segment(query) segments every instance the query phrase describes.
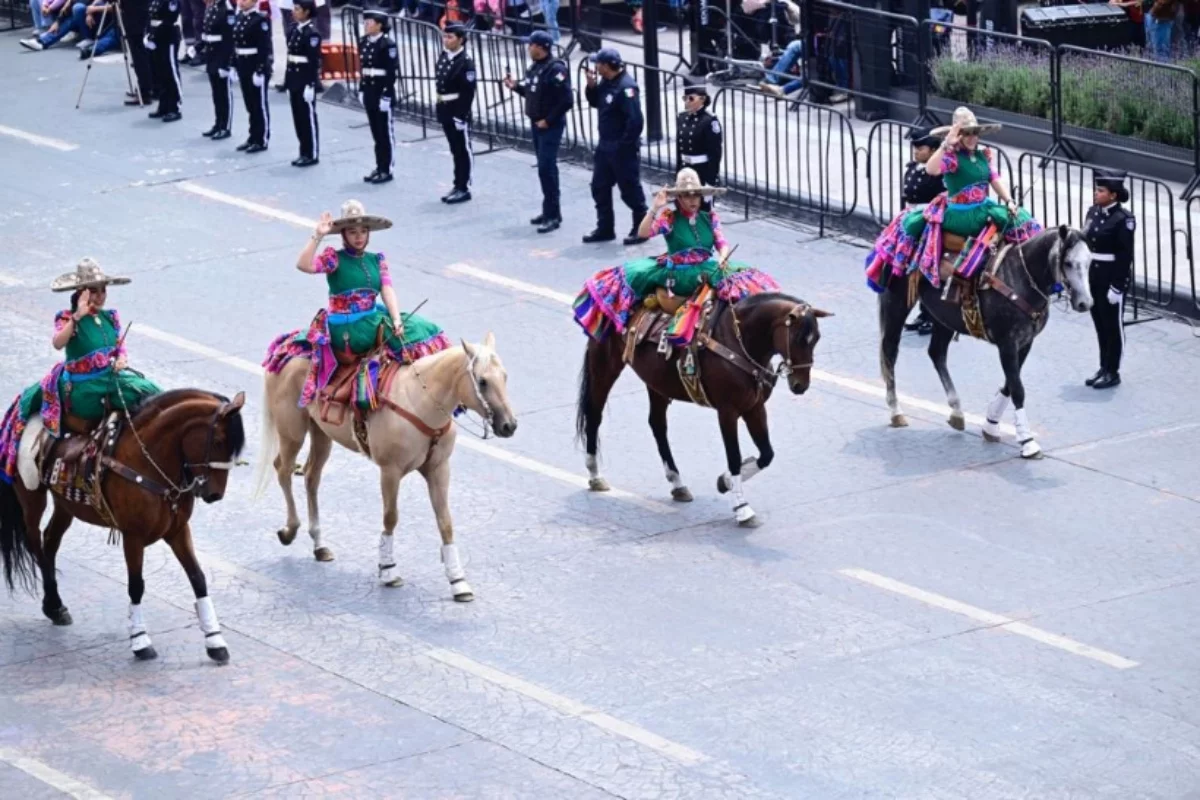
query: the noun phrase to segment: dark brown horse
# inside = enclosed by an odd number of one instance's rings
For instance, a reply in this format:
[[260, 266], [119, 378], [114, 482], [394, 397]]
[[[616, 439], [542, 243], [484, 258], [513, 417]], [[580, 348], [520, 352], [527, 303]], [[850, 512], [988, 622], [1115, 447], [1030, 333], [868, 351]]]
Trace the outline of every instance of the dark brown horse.
[[[21, 475], [11, 484], [0, 480], [0, 551], [5, 579], [11, 594], [15, 578], [33, 594], [39, 569], [43, 585], [43, 613], [56, 625], [69, 625], [73, 621], [58, 592], [55, 558], [64, 534], [75, 519], [121, 532], [128, 575], [130, 645], [136, 657], [145, 660], [157, 657], [142, 617], [144, 548], [164, 539], [187, 574], [197, 599], [196, 608], [208, 656], [219, 662], [228, 661], [228, 651], [194, 550], [189, 521], [197, 497], [210, 504], [224, 498], [228, 474], [245, 441], [241, 414], [244, 392], [231, 400], [202, 390], [184, 389], [153, 395], [136, 408], [117, 410], [95, 435], [45, 439], [46, 456], [35, 459], [40, 424], [30, 424], [20, 443]], [[52, 516], [43, 531], [41, 521], [51, 490], [46, 482], [64, 473], [57, 460], [70, 458], [70, 451], [85, 444], [95, 451], [85, 456], [85, 462], [98, 457], [99, 478], [94, 485], [84, 477], [90, 500], [76, 483], [70, 499], [54, 490]]]
[[[727, 459], [727, 472], [717, 479], [718, 492], [729, 495], [737, 524], [749, 527], [757, 524], [755, 514], [746, 500], [742, 485], [773, 461], [765, 404], [779, 375], [784, 375], [792, 392], [798, 395], [808, 390], [814, 349], [820, 337], [818, 319], [833, 315], [783, 293], [768, 293], [751, 296], [733, 305], [718, 301], [711, 328], [711, 345], [699, 347], [696, 358], [701, 389], [710, 406], [717, 411]], [[601, 342], [589, 339], [581, 374], [577, 410], [577, 434], [585, 442], [591, 491], [606, 491], [610, 488], [598, 469], [598, 431], [610, 391], [624, 368], [625, 335], [610, 334]], [[667, 409], [672, 400], [694, 402], [680, 376], [677, 365], [686, 352], [675, 349], [667, 359], [657, 351], [657, 342], [649, 338], [635, 348], [631, 366], [647, 386], [650, 404], [649, 420], [675, 501], [691, 502], [692, 494], [682, 482], [667, 437]], [[738, 421], [743, 419], [759, 453], [759, 457], [742, 460], [738, 435]], [[783, 359], [774, 371], [768, 366], [775, 355]]]

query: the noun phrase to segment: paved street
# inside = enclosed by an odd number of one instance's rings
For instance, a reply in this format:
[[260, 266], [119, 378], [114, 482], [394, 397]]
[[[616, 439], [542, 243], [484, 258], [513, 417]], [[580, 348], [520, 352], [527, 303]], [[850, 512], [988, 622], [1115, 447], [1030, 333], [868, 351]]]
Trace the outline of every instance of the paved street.
[[306, 325], [326, 298], [325, 282], [293, 267], [317, 216], [352, 197], [397, 223], [371, 240], [388, 258], [400, 300], [470, 342], [494, 331], [521, 426], [511, 441], [458, 436], [451, 497], [456, 533], [477, 601], [454, 604], [439, 561], [437, 528], [419, 476], [404, 481], [396, 556], [406, 585], [385, 589], [375, 579], [380, 514], [377, 471], [364, 457], [336, 450], [322, 486], [324, 540], [338, 558], [316, 563], [304, 529], [288, 549], [274, 535], [284, 516], [278, 489], [252, 501], [252, 469], [235, 471], [227, 498], [192, 517], [197, 546], [232, 654], [226, 667], [207, 660], [186, 577], [165, 545], [147, 550], [145, 615], [159, 660], [139, 663], [129, 654], [125, 560], [103, 530], [78, 524], [67, 534], [59, 560], [61, 591], [76, 624], [54, 628], [34, 597], [0, 595], [0, 798], [326, 797], [483, 798], [1200, 798], [1200, 649], [1197, 644], [1200, 489], [1200, 344], [1186, 325], [1163, 321], [1130, 327], [1122, 387], [1103, 394], [1082, 385], [1097, 365], [1091, 319], [1056, 307], [1025, 368], [1029, 416], [1048, 458], [1021, 462], [1010, 432], [998, 446], [980, 438], [982, 409], [1002, 379], [994, 348], [971, 340], [955, 343], [949, 363], [970, 417], [964, 434], [947, 427], [944, 395], [919, 338], [906, 335], [897, 372], [912, 427], [890, 430], [878, 372], [875, 298], [862, 283], [863, 248], [771, 219], [725, 225], [740, 258], [768, 270], [792, 293], [826, 309], [812, 390], [800, 398], [779, 391], [769, 403], [776, 462], [746, 486], [763, 526], [740, 530], [714, 484], [725, 463], [712, 412], [673, 405], [670, 437], [695, 503], [672, 504], [646, 421], [645, 391], [630, 373], [621, 378], [602, 427], [605, 473], [617, 492], [588, 494], [582, 452], [573, 444], [576, 380], [585, 340], [570, 317], [570, 300], [591, 271], [662, 246], [581, 245], [594, 220], [586, 171], [564, 167], [565, 227], [545, 237], [533, 232], [538, 184], [531, 155], [506, 149], [477, 157], [473, 202], [447, 208], [452, 163], [443, 141], [398, 124], [397, 181], [376, 188], [360, 181], [373, 161], [365, 117], [321, 104], [321, 166], [300, 171], [286, 98], [273, 92], [271, 150], [255, 157], [235, 152], [247, 122], [239, 104], [232, 139], [212, 144], [198, 135], [213, 121], [205, 77], [184, 69], [184, 121], [166, 125], [120, 105], [125, 80], [119, 61], [94, 68], [82, 110], [73, 109], [82, 67], [72, 48], [28, 55], [0, 34], [0, 333], [0, 395], [5, 402], [53, 365], [52, 316], [65, 299], [47, 285], [86, 254], [135, 282], [109, 293], [128, 330], [131, 364], [164, 386], [247, 392], [248, 461], [256, 461], [262, 393], [258, 365], [274, 335]]

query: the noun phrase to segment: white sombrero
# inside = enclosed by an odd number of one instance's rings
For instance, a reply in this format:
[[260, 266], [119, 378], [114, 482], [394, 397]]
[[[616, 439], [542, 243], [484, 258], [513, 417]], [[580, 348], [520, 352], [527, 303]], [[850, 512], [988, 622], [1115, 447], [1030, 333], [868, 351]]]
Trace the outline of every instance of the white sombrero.
[[723, 188], [708, 186], [703, 184], [698, 174], [694, 169], [686, 167], [678, 172], [675, 185], [671, 187], [665, 187], [664, 190], [669, 197], [676, 197], [683, 194], [699, 194], [705, 196], [712, 196], [724, 194], [727, 190]]
[[331, 232], [338, 233], [348, 228], [363, 227], [370, 231], [382, 230], [392, 227], [393, 222], [383, 217], [366, 214], [365, 208], [361, 202], [356, 200], [347, 200], [341, 207], [341, 216], [332, 222]]
[[51, 283], [51, 290], [55, 292], [69, 292], [89, 288], [97, 288], [109, 285], [120, 285], [129, 284], [132, 280], [126, 277], [110, 276], [106, 275], [95, 260], [88, 256], [80, 260], [75, 270], [61, 275]]
[[985, 135], [1000, 130], [1002, 126], [998, 124], [980, 124], [972, 111], [964, 106], [959, 106], [953, 113], [950, 125], [937, 127], [930, 131], [930, 136], [944, 137], [952, 128], [956, 124], [960, 126], [960, 134], [965, 135]]

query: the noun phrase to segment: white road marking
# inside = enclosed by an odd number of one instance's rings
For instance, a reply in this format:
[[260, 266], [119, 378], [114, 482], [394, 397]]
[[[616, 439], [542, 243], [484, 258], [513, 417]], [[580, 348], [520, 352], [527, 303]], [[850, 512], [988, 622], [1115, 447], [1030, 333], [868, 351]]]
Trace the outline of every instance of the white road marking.
[[215, 201], [241, 208], [248, 211], [308, 229], [316, 228], [317, 220], [304, 217], [297, 215], [196, 184], [189, 181], [175, 183], [176, 187], [183, 191]]
[[45, 147], [65, 152], [77, 150], [79, 145], [53, 138], [43, 136], [0, 124], [0, 134], [19, 139], [38, 146]]
[[[573, 305], [575, 296], [461, 263], [454, 263], [445, 268], [447, 272], [473, 278], [517, 291], [553, 300], [568, 306]], [[316, 226], [316, 221], [188, 182], [183, 182], [176, 185], [185, 191], [302, 227], [311, 229]], [[884, 387], [820, 370], [813, 369], [810, 374], [813, 379], [881, 399], [886, 397]], [[948, 405], [905, 395], [899, 395], [901, 402], [905, 405], [941, 415], [948, 413]], [[967, 422], [982, 427], [987, 421], [982, 415], [968, 413], [964, 415]], [[1013, 425], [1003, 422], [999, 427], [1003, 433], [1014, 436], [1016, 432]]]
[[[588, 482], [585, 477], [502, 449], [465, 436], [459, 436], [456, 445], [482, 454], [491, 458], [578, 488], [588, 489]], [[128, 326], [139, 334], [253, 375], [262, 377], [263, 369], [260, 365], [154, 327], [134, 322]], [[625, 502], [659, 514], [671, 514], [677, 512], [674, 506], [615, 488], [607, 492], [594, 494], [598, 498]]]
[[956, 613], [981, 623], [1043, 643], [1081, 657], [1088, 658], [1117, 669], [1127, 669], [1139, 666], [1138, 662], [1123, 657], [1044, 630], [1020, 621], [927, 591], [867, 570], [849, 568], [838, 570], [840, 574], [950, 612]]
[[49, 786], [77, 800], [112, 800], [109, 796], [94, 789], [84, 783], [49, 766], [38, 760], [28, 757], [8, 748], [0, 748], [0, 760], [22, 771]]
[[16, 287], [22, 285], [22, 280], [0, 273], [0, 286], [9, 287]]
[[[422, 654], [431, 660], [472, 675], [504, 689], [518, 693], [567, 717], [576, 718], [617, 736], [627, 739], [687, 765], [693, 765], [709, 760], [707, 756], [686, 746], [667, 739], [645, 729], [552, 691], [517, 676], [509, 674], [457, 652], [433, 646], [415, 637], [369, 621], [362, 621], [364, 626], [379, 630], [386, 636], [398, 634], [414, 643], [429, 649]], [[272, 578], [215, 556], [201, 554], [200, 563], [221, 571], [268, 592], [287, 591], [288, 587]]]
[[707, 760], [705, 755], [686, 746], [664, 738], [640, 727], [626, 722], [534, 684], [476, 661], [457, 652], [441, 649], [434, 649], [425, 654], [430, 658], [468, 673], [501, 687], [521, 694], [566, 716], [580, 719], [615, 735], [628, 739], [684, 764], [694, 765]]
[[445, 268], [449, 272], [472, 277], [517, 291], [542, 297], [572, 306], [576, 297], [558, 291], [476, 268], [464, 263], [454, 263]]

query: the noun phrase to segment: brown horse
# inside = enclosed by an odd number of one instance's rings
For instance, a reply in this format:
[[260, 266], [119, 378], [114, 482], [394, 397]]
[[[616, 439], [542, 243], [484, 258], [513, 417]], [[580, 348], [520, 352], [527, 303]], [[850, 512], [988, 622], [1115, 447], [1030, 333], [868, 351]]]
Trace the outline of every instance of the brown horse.
[[[39, 569], [43, 585], [43, 613], [56, 625], [71, 625], [72, 619], [58, 592], [55, 561], [62, 538], [74, 519], [121, 532], [128, 573], [130, 643], [135, 656], [143, 661], [157, 657], [147, 633], [142, 610], [144, 548], [162, 539], [167, 542], [187, 575], [196, 596], [196, 607], [208, 657], [223, 663], [230, 657], [194, 550], [189, 522], [197, 496], [208, 504], [223, 499], [229, 471], [246, 441], [240, 411], [245, 400], [242, 392], [232, 400], [202, 390], [184, 389], [152, 395], [135, 408], [118, 410], [94, 434], [66, 435], [56, 440], [43, 436], [40, 417], [35, 414], [22, 436], [19, 453], [20, 475], [12, 484], [0, 480], [0, 551], [5, 579], [11, 594], [15, 577], [33, 594]], [[51, 483], [67, 471], [62, 464], [87, 445], [82, 464], [93, 463], [98, 471], [80, 469], [81, 482], [68, 485], [65, 497], [56, 482], [52, 515], [44, 530], [40, 527]]]
[[[742, 485], [773, 461], [765, 404], [779, 375], [785, 375], [792, 393], [799, 395], [808, 390], [814, 349], [821, 336], [817, 319], [833, 315], [781, 292], [752, 295], [732, 305], [718, 301], [713, 311], [710, 338], [698, 330], [699, 340], [712, 342], [697, 349], [696, 358], [702, 395], [717, 412], [729, 470], [717, 479], [718, 492], [729, 496], [737, 524], [748, 527], [757, 525], [755, 514], [745, 498]], [[598, 469], [598, 433], [609, 392], [624, 369], [625, 335], [611, 334], [601, 341], [589, 340], [581, 373], [577, 410], [577, 435], [585, 441], [591, 491], [606, 491], [610, 488]], [[634, 349], [631, 363], [635, 372], [646, 384], [650, 403], [649, 421], [675, 501], [690, 502], [693, 496], [681, 480], [667, 437], [667, 410], [672, 399], [695, 403], [681, 379], [677, 366], [686, 351], [675, 350], [666, 358], [657, 352], [657, 343], [649, 337]], [[743, 419], [759, 453], [759, 457], [742, 460], [738, 435], [738, 421]], [[773, 372], [767, 365], [776, 354], [783, 360]]]

